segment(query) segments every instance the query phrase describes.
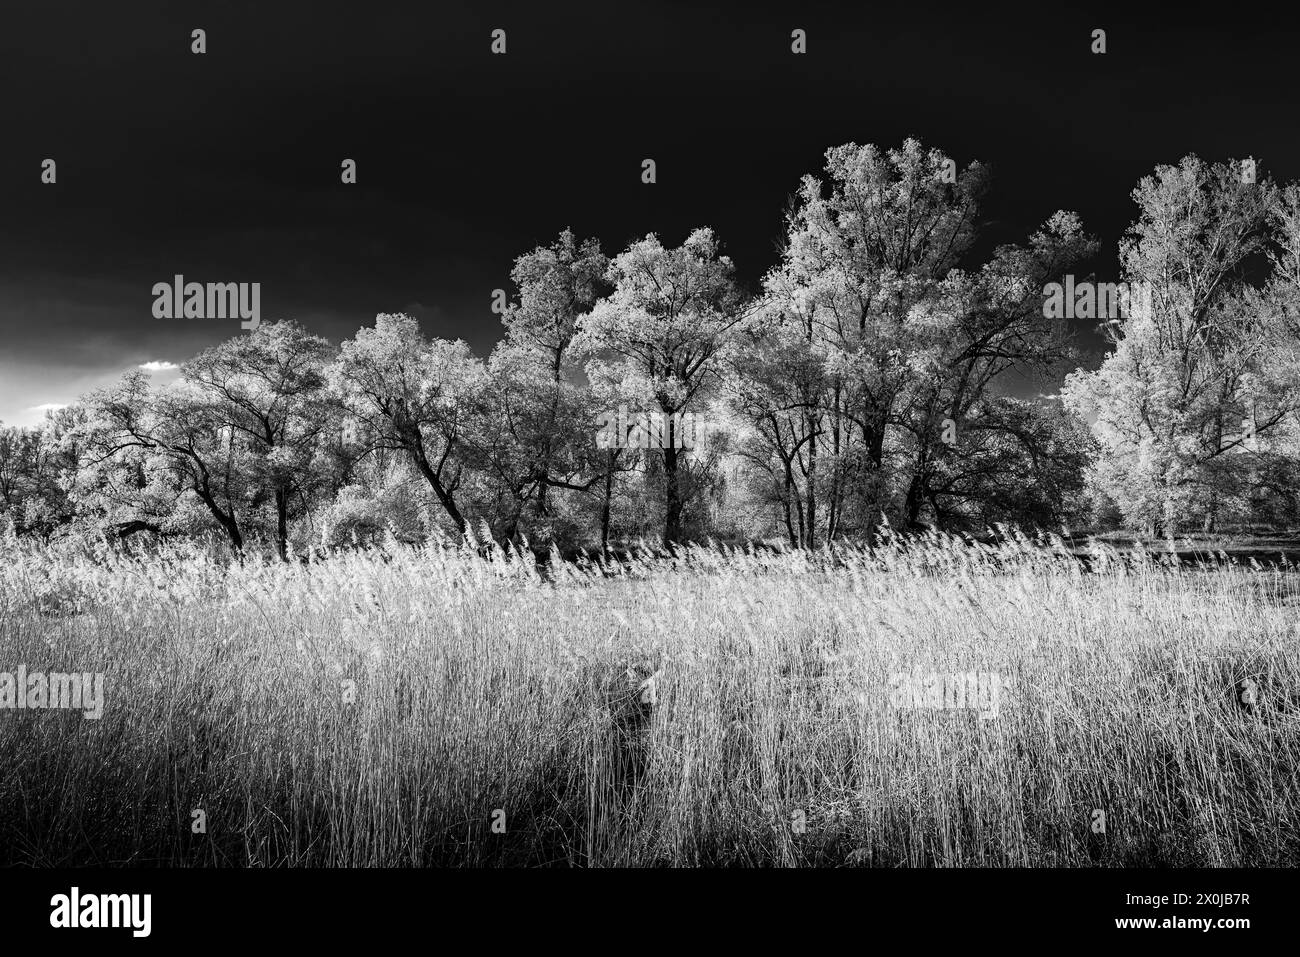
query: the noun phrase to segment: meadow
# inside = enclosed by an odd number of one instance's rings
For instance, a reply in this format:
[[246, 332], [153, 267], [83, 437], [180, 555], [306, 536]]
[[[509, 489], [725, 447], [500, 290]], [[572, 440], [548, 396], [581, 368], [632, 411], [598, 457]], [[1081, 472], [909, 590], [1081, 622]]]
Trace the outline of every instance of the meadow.
[[[626, 561], [535, 562], [510, 551], [394, 544], [293, 562], [224, 560], [194, 546], [166, 546], [143, 554], [0, 539], [0, 670], [103, 672], [107, 691], [100, 721], [70, 710], [0, 710], [0, 864], [158, 866], [1281, 866], [1300, 862], [1300, 573], [1215, 559], [1182, 565], [1096, 543], [1085, 567], [1057, 540], [1010, 535], [991, 545], [933, 534], [818, 552], [709, 546], [634, 549]], [[994, 674], [1005, 690], [995, 716], [927, 697], [899, 701], [898, 675]]]

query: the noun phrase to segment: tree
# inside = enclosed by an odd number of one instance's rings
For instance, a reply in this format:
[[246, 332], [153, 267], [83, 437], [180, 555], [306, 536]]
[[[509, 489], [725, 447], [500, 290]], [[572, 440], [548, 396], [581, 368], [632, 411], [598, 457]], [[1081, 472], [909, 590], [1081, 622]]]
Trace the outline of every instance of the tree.
[[[267, 532], [282, 560], [288, 556], [291, 519], [311, 508], [319, 490], [319, 454], [328, 419], [323, 375], [330, 345], [291, 322], [273, 322], [204, 351], [182, 366], [180, 377], [172, 387], [154, 391], [140, 372], [127, 375], [118, 386], [92, 394], [83, 428], [68, 433], [82, 444], [74, 489], [79, 503], [105, 517], [120, 537], [144, 531], [191, 530], [203, 516], [221, 529], [234, 552], [242, 554], [250, 534]], [[269, 508], [273, 521], [262, 522]]]
[[248, 450], [249, 484], [263, 488], [273, 504], [276, 522], [275, 541], [279, 558], [287, 559], [290, 516], [295, 504], [302, 510], [309, 506], [318, 477], [316, 460], [327, 424], [324, 368], [332, 350], [327, 340], [307, 334], [298, 324], [285, 321], [264, 324], [249, 334], [237, 336], [203, 352], [182, 367], [182, 379], [192, 387], [200, 401], [207, 400], [204, 418], [230, 441], [242, 444]]
[[245, 540], [241, 509], [252, 498], [244, 452], [221, 431], [221, 417], [211, 399], [181, 383], [170, 391], [153, 392], [144, 373], [132, 372], [114, 387], [93, 392], [85, 399], [88, 415], [80, 437], [82, 447], [72, 499], [83, 509], [101, 515], [120, 538], [139, 531], [190, 530], [192, 500], [198, 502], [205, 515], [221, 529], [235, 555], [242, 554]]
[[483, 386], [484, 369], [463, 341], [426, 340], [414, 318], [401, 314], [379, 314], [373, 328], [361, 328], [353, 339], [343, 343], [339, 357], [328, 372], [332, 389], [357, 424], [359, 436], [369, 449], [392, 449], [404, 452], [434, 493], [450, 521], [463, 533], [467, 523], [455, 499], [461, 485], [473, 402]]
[[963, 427], [975, 408], [988, 406], [1000, 379], [1012, 371], [1045, 370], [1068, 353], [1063, 325], [1045, 318], [1039, 289], [1095, 247], [1073, 214], [1057, 212], [1026, 246], [1002, 246], [982, 268], [970, 273], [958, 267], [974, 243], [979, 202], [987, 187], [987, 172], [976, 162], [960, 173], [945, 154], [909, 139], [897, 151], [850, 144], [827, 150], [827, 182], [805, 176], [787, 219], [787, 240], [780, 264], [765, 277], [761, 321], [751, 330], [730, 380], [734, 406], [754, 427], [740, 453], [764, 473], [791, 542], [809, 547], [844, 533], [868, 533], [882, 514], [895, 513], [907, 527], [918, 527], [927, 508], [932, 521], [960, 514], [938, 505], [955, 457], [975, 448], [942, 441], [948, 428]]
[[47, 411], [41, 424], [32, 428], [0, 427], [0, 515], [9, 518], [18, 534], [36, 534], [48, 539], [57, 531], [73, 521], [75, 509], [67, 494], [66, 480], [76, 467], [77, 447], [74, 431], [85, 419], [85, 410], [78, 404]]
[[21, 513], [22, 506], [30, 493], [32, 476], [36, 470], [39, 457], [39, 435], [35, 430], [0, 426], [0, 511], [17, 520]]
[[[1041, 290], [1096, 250], [1096, 242], [1084, 232], [1077, 215], [1058, 210], [1025, 246], [1005, 245], [975, 274], [952, 271], [928, 302], [913, 310], [912, 323], [932, 331], [928, 341], [916, 336], [911, 366], [925, 372], [915, 377], [901, 396], [896, 418], [910, 468], [902, 509], [905, 528], [917, 528], [928, 503], [930, 518], [939, 524], [956, 513], [938, 504], [945, 487], [951, 492], [951, 476], [964, 470], [959, 460], [970, 454], [986, 460], [987, 447], [975, 440], [997, 432], [1005, 463], [1016, 459], [1033, 468], [1016, 470], [1007, 477], [1013, 482], [1023, 477], [1055, 486], [1073, 484], [1067, 475], [1056, 475], [1049, 483], [1040, 466], [1052, 461], [1060, 468], [1082, 468], [1079, 439], [1070, 424], [1048, 406], [1033, 407], [997, 394], [999, 383], [1012, 371], [1026, 378], [1050, 372], [1071, 355], [1068, 331], [1062, 319], [1046, 315]], [[1017, 516], [1002, 509], [1004, 519], [1043, 521], [1047, 513], [1040, 498], [1030, 512]], [[965, 489], [975, 513], [986, 511], [973, 488]], [[1061, 445], [1073, 452], [1057, 459], [1047, 450]], [[1006, 494], [981, 483], [1000, 502], [1010, 501]]]
[[825, 531], [832, 538], [845, 523], [867, 531], [890, 502], [886, 441], [899, 401], [922, 370], [912, 362], [920, 344], [935, 340], [937, 330], [913, 320], [973, 243], [979, 201], [986, 188], [987, 174], [978, 163], [959, 174], [948, 157], [909, 138], [900, 149], [884, 151], [873, 145], [846, 144], [826, 151], [827, 182], [805, 175], [787, 218], [787, 239], [781, 263], [765, 280], [765, 312], [768, 324], [790, 327], [776, 349], [787, 353], [795, 342], [816, 357], [821, 370], [813, 379], [803, 370], [795, 401], [769, 409], [767, 443], [782, 463], [788, 493], [802, 500], [801, 541], [812, 545], [823, 522], [819, 502], [826, 498]]
[[551, 537], [553, 530], [551, 491], [585, 492], [598, 482], [589, 423], [593, 415], [589, 390], [574, 384], [569, 356], [580, 315], [596, 303], [609, 262], [593, 238], [579, 244], [567, 228], [550, 247], [538, 247], [517, 259], [511, 274], [519, 294], [503, 317], [505, 337], [488, 359], [486, 387], [478, 402], [480, 425], [470, 433], [483, 438], [474, 442], [477, 467], [490, 478], [500, 497], [498, 533], [507, 540], [515, 535], [530, 500], [533, 504], [533, 534]]
[[[1160, 166], [1132, 192], [1140, 213], [1120, 248], [1125, 281], [1149, 292], [1150, 305], [1117, 327], [1114, 349], [1096, 372], [1075, 371], [1062, 392], [1069, 407], [1089, 422], [1101, 453], [1091, 472], [1092, 484], [1118, 504], [1128, 523], [1173, 535], [1182, 523], [1198, 519], [1209, 532], [1224, 513], [1242, 513], [1259, 442], [1268, 442], [1294, 413], [1299, 399], [1294, 363], [1296, 337], [1281, 303], [1285, 266], [1276, 273], [1269, 305], [1249, 280], [1251, 269], [1269, 248], [1271, 221], [1287, 233], [1278, 191], [1269, 181], [1244, 181], [1238, 162], [1211, 164], [1189, 155], [1176, 166]], [[1275, 265], [1286, 262], [1285, 242]]]
[[[497, 347], [489, 358], [482, 388], [478, 393], [466, 436], [466, 462], [485, 485], [494, 534], [507, 541], [523, 530], [532, 538], [554, 539], [563, 512], [554, 493], [585, 493], [599, 482], [600, 474], [590, 424], [595, 414], [589, 391], [565, 379], [554, 379], [549, 365], [538, 362], [539, 352], [507, 342]], [[570, 528], [562, 537], [571, 538], [574, 530]]]
[[966, 410], [955, 445], [941, 447], [927, 463], [923, 482], [911, 482], [908, 493], [919, 498], [918, 511], [924, 506], [935, 526], [979, 532], [994, 524], [1031, 525], [1043, 528], [1074, 524], [1085, 519], [1084, 474], [1095, 448], [1086, 427], [1059, 405], [1002, 396], [990, 396]]
[[680, 248], [665, 248], [654, 233], [633, 244], [612, 260], [606, 277], [615, 290], [580, 319], [577, 350], [587, 355], [612, 354], [613, 369], [600, 369], [606, 362], [597, 358], [588, 376], [620, 379], [670, 423], [656, 453], [663, 462], [665, 489], [664, 542], [669, 543], [681, 540], [684, 497], [682, 461], [687, 454], [675, 424], [682, 413], [701, 407], [710, 390], [716, 387], [722, 369], [720, 354], [743, 320], [731, 260], [722, 254], [711, 229], [695, 229]]
[[544, 356], [552, 379], [558, 382], [563, 378], [570, 346], [577, 333], [579, 319], [598, 299], [609, 264], [608, 258], [601, 252], [599, 241], [593, 238], [578, 243], [570, 229], [564, 229], [555, 243], [547, 247], [540, 246], [516, 259], [510, 276], [518, 290], [517, 301], [510, 305], [503, 317], [506, 343], [524, 349], [535, 350]]

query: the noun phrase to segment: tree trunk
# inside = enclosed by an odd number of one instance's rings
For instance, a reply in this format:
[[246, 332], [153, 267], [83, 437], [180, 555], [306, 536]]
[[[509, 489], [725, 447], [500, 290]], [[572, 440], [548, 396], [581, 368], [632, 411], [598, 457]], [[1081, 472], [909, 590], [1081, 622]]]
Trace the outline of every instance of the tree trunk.
[[925, 476], [928, 465], [928, 460], [923, 450], [908, 487], [905, 502], [905, 509], [906, 530], [913, 531], [920, 529], [919, 515], [925, 500]]
[[232, 518], [226, 518], [218, 515], [218, 519], [227, 533], [233, 551], [236, 556], [242, 556], [242, 551], [244, 542], [236, 521]]
[[277, 550], [281, 561], [287, 561], [288, 523], [288, 496], [284, 488], [277, 488], [275, 492], [275, 500], [277, 516]]
[[683, 505], [681, 498], [679, 467], [679, 451], [669, 442], [663, 450], [665, 481], [666, 511], [664, 533], [664, 544], [673, 544], [681, 539], [681, 516]]
[[601, 547], [603, 552], [608, 546], [610, 526], [613, 479], [618, 451], [612, 449], [607, 452], [606, 470], [601, 510]]
[[787, 458], [784, 462], [784, 493], [781, 497], [785, 522], [791, 546], [795, 548], [801, 547], [801, 540], [797, 535], [791, 518], [793, 493], [793, 476], [790, 462]]
[[226, 533], [234, 554], [238, 557], [242, 557], [242, 551], [244, 542], [233, 510], [229, 513], [223, 512], [209, 490], [205, 481], [201, 487], [194, 489], [209, 510], [210, 514], [216, 519]]
[[438, 475], [431, 466], [424, 451], [422, 440], [417, 435], [408, 447], [418, 468], [434, 492], [440, 503], [462, 534], [466, 530], [467, 524], [454, 502], [453, 498], [443, 485]]
[[919, 526], [919, 513], [923, 503], [921, 491], [922, 487], [920, 473], [915, 473], [910, 482], [905, 502], [905, 528], [910, 531], [918, 530]]
[[843, 469], [841, 454], [841, 424], [838, 412], [840, 405], [840, 390], [837, 384], [832, 407], [835, 411], [830, 420], [834, 468], [829, 496], [827, 543], [835, 542], [840, 520], [842, 495], [841, 480]]
[[809, 443], [809, 465], [806, 472], [807, 482], [807, 499], [806, 544], [809, 549], [815, 548], [816, 530], [816, 499], [817, 443], [815, 430], [816, 426], [809, 415], [805, 414], [805, 427], [810, 434]]

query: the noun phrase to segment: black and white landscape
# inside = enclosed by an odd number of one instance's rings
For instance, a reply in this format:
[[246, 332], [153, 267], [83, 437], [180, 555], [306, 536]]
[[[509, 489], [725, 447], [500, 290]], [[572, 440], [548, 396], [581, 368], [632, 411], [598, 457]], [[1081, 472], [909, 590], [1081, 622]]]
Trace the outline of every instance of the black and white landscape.
[[0, 864], [28, 868], [497, 867], [1278, 868], [1300, 860], [1300, 138], [1295, 121], [1294, 28], [1263, 14], [1231, 22], [1109, 14], [1082, 4], [1018, 13], [793, 4], [767, 10], [698, 3], [568, 5], [98, 4], [7, 11], [0, 41], [0, 88], [7, 90], [0, 188]]

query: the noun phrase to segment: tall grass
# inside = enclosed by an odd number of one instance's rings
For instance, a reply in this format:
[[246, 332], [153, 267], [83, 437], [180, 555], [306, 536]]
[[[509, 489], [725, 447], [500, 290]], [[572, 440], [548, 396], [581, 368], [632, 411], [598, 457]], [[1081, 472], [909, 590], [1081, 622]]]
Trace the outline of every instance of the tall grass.
[[[168, 548], [146, 558], [0, 542], [0, 670], [105, 672], [108, 701], [101, 721], [66, 711], [0, 711], [0, 862], [42, 865], [346, 866], [499, 865], [659, 866], [1278, 865], [1300, 861], [1300, 581], [1292, 570], [1246, 570], [1225, 562], [1181, 569], [1099, 547], [1087, 572], [1057, 544], [1012, 538], [991, 547], [934, 535], [814, 554], [697, 546], [669, 556], [646, 549], [620, 565], [554, 563], [545, 573], [514, 555], [433, 546], [340, 553], [315, 562], [226, 564], [196, 549]], [[994, 672], [1013, 687], [995, 719], [967, 709], [900, 708], [888, 693], [894, 673]], [[1248, 679], [1257, 691], [1249, 708], [1239, 690]]]

